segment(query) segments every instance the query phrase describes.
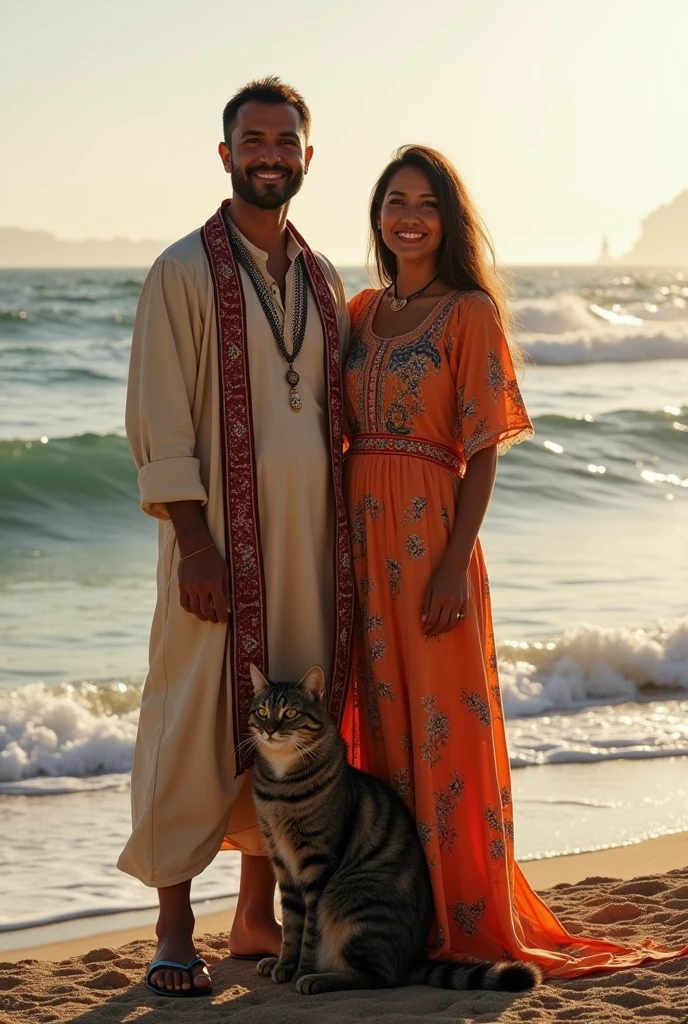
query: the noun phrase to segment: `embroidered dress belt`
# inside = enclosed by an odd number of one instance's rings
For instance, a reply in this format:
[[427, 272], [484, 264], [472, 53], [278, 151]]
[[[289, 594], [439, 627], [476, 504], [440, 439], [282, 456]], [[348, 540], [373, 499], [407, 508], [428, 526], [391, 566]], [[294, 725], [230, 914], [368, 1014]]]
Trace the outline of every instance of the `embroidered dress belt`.
[[419, 437], [403, 437], [387, 434], [360, 434], [354, 437], [345, 456], [364, 454], [397, 454], [415, 457], [434, 462], [457, 473], [460, 471], [464, 461], [456, 451], [446, 446]]

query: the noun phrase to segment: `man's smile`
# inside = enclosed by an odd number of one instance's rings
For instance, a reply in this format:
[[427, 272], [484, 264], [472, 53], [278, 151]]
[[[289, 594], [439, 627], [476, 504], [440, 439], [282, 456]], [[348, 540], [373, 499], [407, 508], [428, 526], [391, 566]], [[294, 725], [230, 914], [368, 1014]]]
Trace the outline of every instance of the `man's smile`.
[[251, 175], [263, 181], [270, 182], [278, 181], [288, 176], [286, 171], [253, 171]]

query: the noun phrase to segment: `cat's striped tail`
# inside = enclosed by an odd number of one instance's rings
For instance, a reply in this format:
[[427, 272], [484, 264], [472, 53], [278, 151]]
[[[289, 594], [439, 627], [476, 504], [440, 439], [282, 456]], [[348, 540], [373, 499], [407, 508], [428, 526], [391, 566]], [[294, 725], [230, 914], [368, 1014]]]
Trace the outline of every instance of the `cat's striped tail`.
[[409, 985], [423, 984], [445, 989], [463, 990], [476, 989], [518, 992], [532, 989], [541, 983], [541, 972], [534, 964], [518, 961], [505, 961], [497, 963], [464, 964], [447, 961], [433, 961], [427, 960], [421, 962], [411, 970], [407, 981]]

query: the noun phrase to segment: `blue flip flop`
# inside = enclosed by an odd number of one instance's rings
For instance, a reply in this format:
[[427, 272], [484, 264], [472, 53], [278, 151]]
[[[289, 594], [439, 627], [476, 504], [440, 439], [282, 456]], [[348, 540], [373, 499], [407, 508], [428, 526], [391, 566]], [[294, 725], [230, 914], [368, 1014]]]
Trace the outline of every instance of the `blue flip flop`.
[[[186, 965], [171, 961], [156, 961], [152, 963], [147, 972], [145, 982], [147, 987], [157, 995], [168, 997], [181, 998], [212, 995], [212, 986], [198, 987], [194, 986], [191, 971], [197, 964], [207, 965], [202, 958], [196, 957]], [[174, 990], [162, 989], [150, 983], [151, 975], [162, 968], [169, 968], [187, 973], [191, 982], [191, 988], [187, 990]]]

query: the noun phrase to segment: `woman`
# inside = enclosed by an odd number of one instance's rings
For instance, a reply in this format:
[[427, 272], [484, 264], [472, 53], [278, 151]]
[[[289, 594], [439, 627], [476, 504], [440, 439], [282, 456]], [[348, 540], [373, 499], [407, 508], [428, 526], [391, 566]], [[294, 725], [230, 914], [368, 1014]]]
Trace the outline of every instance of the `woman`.
[[347, 735], [355, 763], [392, 785], [413, 809], [429, 863], [437, 916], [429, 941], [429, 955], [439, 959], [526, 959], [537, 963], [547, 975], [565, 977], [677, 955], [658, 948], [631, 949], [570, 935], [530, 888], [514, 860], [510, 778], [487, 577], [478, 536], [494, 485], [497, 456], [533, 432], [521, 397], [507, 340], [508, 314], [503, 287], [484, 250], [492, 251], [465, 189], [452, 165], [436, 151], [415, 146], [403, 148], [380, 176], [370, 203], [371, 245], [384, 289], [363, 291], [351, 301], [352, 340], [344, 377], [350, 440], [345, 470], [357, 590], [358, 612]]

